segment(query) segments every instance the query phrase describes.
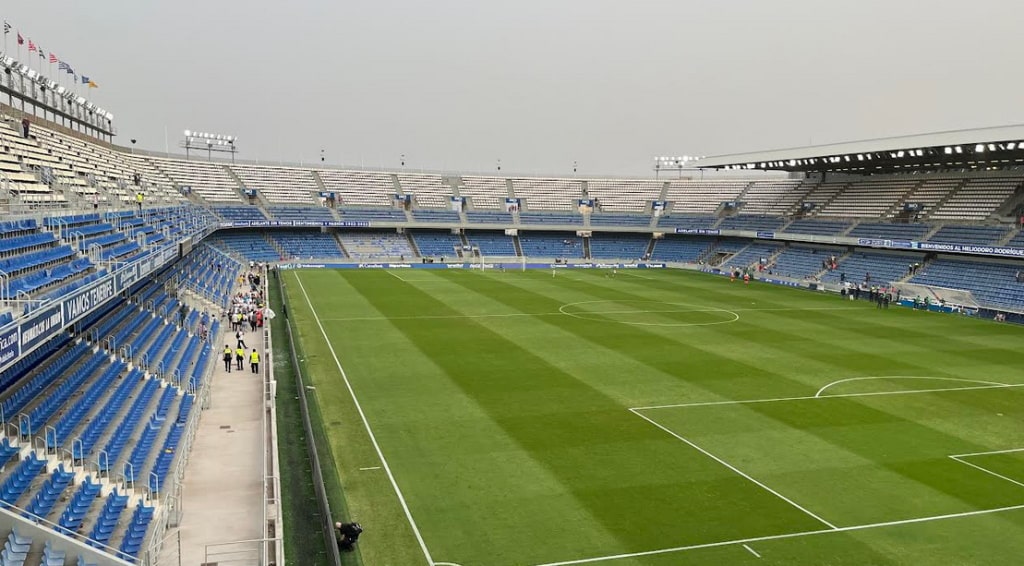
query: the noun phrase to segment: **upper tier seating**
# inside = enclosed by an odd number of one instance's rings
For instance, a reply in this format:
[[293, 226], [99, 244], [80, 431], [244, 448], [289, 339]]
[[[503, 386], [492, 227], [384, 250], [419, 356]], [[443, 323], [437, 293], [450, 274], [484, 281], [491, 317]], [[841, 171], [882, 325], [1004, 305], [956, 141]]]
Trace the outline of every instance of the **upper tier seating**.
[[658, 228], [711, 229], [719, 220], [716, 216], [681, 214], [673, 213], [667, 215], [661, 216], [658, 221]]
[[767, 180], [753, 182], [741, 198], [743, 204], [740, 210], [743, 215], [759, 215], [782, 216], [788, 214], [805, 195], [811, 186], [805, 185], [800, 181], [790, 180]]
[[403, 210], [394, 208], [374, 207], [344, 207], [335, 209], [342, 221], [360, 221], [405, 222], [407, 219]]
[[708, 214], [716, 212], [723, 201], [735, 201], [740, 194], [751, 182], [747, 180], [695, 181], [686, 181], [679, 180], [670, 182], [666, 196], [673, 213]]
[[285, 167], [247, 166], [232, 165], [231, 168], [242, 182], [245, 188], [257, 190], [270, 204], [314, 204], [313, 194], [319, 191], [319, 187], [314, 178], [311, 170]]
[[864, 181], [851, 183], [830, 202], [822, 204], [818, 209], [817, 216], [826, 217], [867, 217], [876, 218], [884, 216], [903, 196], [907, 195], [916, 184], [918, 180], [890, 180]]
[[397, 191], [392, 174], [373, 172], [329, 170], [316, 170], [327, 190], [336, 193], [337, 202], [343, 205], [362, 206], [375, 206], [386, 207], [391, 206]]
[[213, 207], [213, 211], [219, 216], [225, 220], [235, 222], [258, 221], [266, 221], [267, 219], [258, 207], [247, 205], [242, 205], [238, 206], [219, 206]]
[[631, 214], [595, 213], [590, 215], [590, 224], [593, 226], [613, 226], [648, 227], [651, 223], [652, 217], [649, 215]]
[[1006, 200], [1012, 196], [1021, 184], [1022, 179], [1018, 177], [1012, 178], [969, 178], [966, 183], [933, 212], [928, 216], [930, 219], [979, 221], [987, 218], [995, 212]]
[[509, 196], [507, 184], [504, 178], [490, 177], [462, 176], [462, 183], [459, 188], [460, 195], [467, 198], [472, 208], [477, 209], [503, 209], [505, 201]]
[[736, 216], [724, 218], [718, 226], [719, 229], [726, 230], [765, 231], [772, 231], [777, 230], [782, 227], [786, 222], [782, 219], [777, 217], [755, 216], [742, 214]]
[[658, 181], [630, 180], [587, 180], [587, 194], [584, 198], [594, 199], [596, 210], [602, 212], [620, 212], [643, 213], [648, 212], [651, 207], [651, 202], [658, 200], [666, 182]]
[[581, 183], [575, 180], [561, 179], [525, 178], [512, 178], [512, 185], [516, 196], [522, 199], [522, 209], [537, 211], [572, 211], [577, 209], [579, 199], [583, 198]]
[[458, 212], [450, 209], [417, 209], [412, 211], [413, 219], [418, 222], [429, 222], [451, 224], [457, 224], [461, 222]]
[[151, 157], [147, 159], [151, 166], [168, 177], [179, 187], [186, 186], [191, 187], [192, 191], [211, 203], [241, 203], [240, 188], [234, 177], [229, 173], [225, 166], [209, 162], [191, 160], [167, 159]]
[[450, 198], [452, 194], [451, 186], [439, 175], [419, 174], [398, 174], [397, 178], [404, 194], [413, 196], [413, 204], [419, 207], [430, 208], [450, 208]]
[[502, 211], [487, 212], [479, 211], [468, 211], [465, 213], [468, 222], [473, 223], [504, 224], [511, 225], [513, 222], [513, 217], [510, 213]]
[[525, 212], [519, 212], [520, 224], [549, 224], [572, 225], [583, 225], [583, 220], [582, 215], [574, 213], [561, 214], [551, 213]]

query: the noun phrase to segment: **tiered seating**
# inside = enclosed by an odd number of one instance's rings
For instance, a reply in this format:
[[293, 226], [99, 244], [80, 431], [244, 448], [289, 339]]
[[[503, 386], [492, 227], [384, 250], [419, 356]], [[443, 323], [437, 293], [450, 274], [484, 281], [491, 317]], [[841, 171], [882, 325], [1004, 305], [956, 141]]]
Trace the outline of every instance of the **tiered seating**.
[[568, 211], [575, 210], [578, 206], [578, 200], [583, 197], [580, 181], [565, 179], [513, 178], [512, 183], [515, 195], [522, 199], [523, 210], [544, 211]]
[[[55, 172], [68, 167], [61, 164], [57, 158], [51, 155], [32, 138], [26, 139], [16, 132], [15, 128], [0, 120], [0, 154], [11, 156], [6, 160], [5, 172], [10, 181], [9, 190], [24, 202], [43, 203], [61, 203], [67, 200], [63, 196], [52, 192], [50, 187], [39, 182], [35, 174], [30, 171], [43, 167], [51, 167]], [[14, 164], [20, 164], [19, 168], [14, 170]]]
[[595, 200], [595, 210], [605, 212], [619, 212], [644, 213], [650, 210], [652, 201], [658, 200], [665, 183], [661, 181], [621, 180], [588, 180], [587, 185], [587, 194], [582, 198], [589, 198]]
[[964, 186], [947, 199], [942, 205], [929, 215], [929, 219], [960, 220], [981, 221], [993, 214], [1007, 199], [1011, 197], [1021, 184], [1021, 178], [969, 178]]
[[269, 203], [278, 204], [314, 204], [313, 193], [320, 191], [311, 170], [307, 169], [284, 167], [250, 166], [231, 165], [231, 168], [242, 182], [245, 188], [257, 190]]
[[426, 208], [450, 208], [451, 188], [440, 175], [420, 174], [403, 174], [396, 175], [405, 195], [412, 195], [414, 205]]
[[267, 218], [258, 207], [245, 205], [240, 206], [217, 206], [213, 207], [213, 211], [219, 216], [226, 221], [235, 222], [260, 221], [266, 221]]
[[1015, 235], [1008, 243], [1007, 245], [1013, 247], [1024, 248], [1024, 229]]
[[94, 526], [92, 530], [89, 534], [89, 540], [87, 544], [99, 548], [108, 544], [115, 528], [122, 513], [127, 507], [129, 495], [119, 494], [116, 487], [111, 494], [107, 497]]
[[422, 222], [426, 222], [452, 224], [457, 224], [461, 222], [458, 212], [450, 209], [417, 209], [412, 211], [413, 216], [415, 221]]
[[932, 227], [925, 224], [905, 224], [873, 223], [865, 222], [857, 225], [846, 235], [850, 237], [863, 238], [906, 240], [918, 240], [930, 231]]
[[1024, 302], [1024, 284], [1016, 282], [1016, 275], [1021, 268], [1020, 264], [990, 262], [945, 258], [940, 258], [932, 261], [910, 280], [911, 283], [957, 289], [969, 290], [980, 303], [997, 308], [1012, 308], [1019, 309]]
[[677, 180], [670, 182], [666, 196], [673, 213], [698, 214], [710, 214], [717, 211], [722, 202], [736, 200], [744, 189], [749, 185], [751, 181], [743, 180], [699, 181]]
[[882, 285], [897, 281], [906, 275], [910, 264], [923, 261], [923, 254], [902, 254], [861, 251], [856, 251], [849, 256], [839, 261], [838, 268], [825, 274], [822, 278], [823, 282], [838, 283], [845, 274], [845, 281], [857, 283], [865, 281], [867, 274], [871, 275], [871, 283]]
[[639, 260], [646, 254], [650, 239], [649, 235], [637, 234], [618, 234], [594, 233], [589, 242], [590, 258], [595, 259], [608, 259]]
[[344, 258], [345, 256], [333, 235], [316, 231], [306, 230], [302, 231], [272, 231], [267, 234], [272, 239], [282, 251], [286, 257], [299, 259], [306, 258]]
[[249, 260], [254, 261], [266, 261], [270, 262], [280, 260], [280, 253], [262, 235], [249, 232], [222, 232], [215, 233], [210, 239], [210, 243], [222, 249], [239, 254]]
[[573, 213], [566, 214], [528, 212], [520, 212], [519, 216], [521, 224], [541, 224], [582, 225], [583, 219], [581, 215]]
[[994, 245], [1006, 237], [1010, 229], [1004, 226], [944, 226], [928, 239], [929, 242], [942, 243], [988, 245]]
[[918, 180], [876, 180], [851, 183], [829, 203], [818, 209], [817, 215], [823, 217], [881, 217], [914, 188]]
[[373, 206], [386, 207], [390, 206], [397, 191], [391, 174], [374, 172], [327, 170], [316, 170], [327, 190], [336, 193], [337, 202], [347, 206]]
[[45, 466], [45, 459], [37, 457], [35, 452], [30, 452], [27, 458], [21, 462], [0, 486], [0, 507], [6, 508], [16, 504]]
[[785, 216], [803, 198], [810, 189], [811, 185], [804, 185], [800, 180], [775, 180], [757, 181], [751, 184], [742, 197], [743, 204], [741, 210], [742, 214], [753, 215]]
[[465, 214], [468, 222], [473, 223], [502, 224], [510, 225], [514, 222], [512, 214], [503, 211], [497, 212], [467, 211]]
[[421, 256], [446, 256], [450, 257], [456, 254], [456, 250], [460, 250], [463, 246], [461, 237], [457, 234], [445, 231], [417, 231], [409, 231]]
[[490, 256], [513, 257], [517, 255], [512, 237], [506, 235], [500, 232], [476, 231], [467, 231], [465, 234], [467, 240], [471, 246], [478, 248], [480, 253], [485, 256]]
[[713, 244], [713, 239], [702, 237], [667, 236], [661, 239], [655, 240], [655, 245], [651, 259], [655, 261], [662, 261], [692, 263], [697, 263]]
[[646, 215], [636, 214], [593, 213], [590, 217], [590, 224], [593, 226], [618, 226], [647, 227], [650, 225], [652, 218], [649, 214]]
[[383, 259], [404, 257], [407, 259], [416, 257], [409, 244], [407, 238], [403, 235], [392, 232], [353, 232], [339, 234], [340, 239], [349, 256], [355, 259]]
[[403, 210], [389, 207], [388, 208], [378, 207], [374, 208], [366, 207], [346, 207], [336, 209], [342, 221], [374, 221], [397, 222], [404, 222], [407, 220]]
[[[815, 205], [814, 214], [823, 209], [827, 204], [831, 200], [846, 188], [847, 183], [838, 182], [840, 183], [823, 183], [812, 185], [806, 195], [800, 202], [800, 207], [805, 203], [812, 203]], [[799, 207], [794, 207], [794, 211], [799, 209]]]
[[460, 195], [468, 198], [469, 204], [473, 209], [503, 209], [505, 198], [509, 196], [506, 182], [504, 178], [488, 177], [462, 176], [462, 184], [459, 188]]
[[[768, 260], [783, 244], [774, 242], [768, 243], [762, 243], [754, 242], [743, 247], [733, 255], [727, 258], [723, 265], [727, 265], [731, 267], [744, 268], [748, 267], [759, 262], [763, 259]], [[715, 248], [719, 251], [726, 251], [732, 248], [727, 245], [720, 244]]]
[[538, 258], [583, 258], [583, 247], [580, 239], [571, 233], [525, 232], [520, 232], [519, 239], [523, 255]]
[[151, 157], [147, 159], [152, 167], [165, 175], [172, 180], [177, 187], [190, 186], [192, 191], [210, 203], [236, 203], [241, 202], [238, 183], [223, 165], [202, 161], [188, 161], [176, 159], [166, 159]]
[[711, 228], [718, 222], [718, 218], [714, 216], [708, 215], [682, 214], [673, 213], [659, 217], [658, 224], [658, 228], [679, 228], [692, 229]]
[[[918, 213], [925, 215], [930, 214], [939, 202], [963, 183], [963, 178], [935, 178], [928, 179], [923, 182], [904, 198], [904, 203], [916, 203], [924, 205], [924, 209]], [[899, 214], [901, 211], [897, 209], [889, 212], [887, 216], [891, 217]]]
[[273, 219], [283, 221], [294, 221], [317, 222], [334, 221], [335, 218], [329, 209], [321, 206], [271, 206], [267, 209]]
[[37, 517], [47, 517], [57, 502], [64, 492], [71, 484], [75, 473], [66, 471], [65, 472], [63, 462], [47, 479], [40, 490], [36, 494], [26, 508], [26, 511], [31, 515]]
[[94, 501], [100, 496], [102, 488], [101, 484], [93, 481], [88, 475], [79, 488], [74, 494], [58, 521], [58, 532], [70, 535], [76, 533], [81, 526]]
[[789, 233], [828, 236], [837, 236], [849, 229], [850, 223], [842, 221], [821, 220], [810, 218], [808, 219], [797, 219], [785, 227], [784, 232]]
[[155, 514], [155, 508], [143, 505], [141, 499], [135, 508], [126, 532], [119, 548], [121, 558], [132, 560], [137, 558], [142, 546], [149, 525]]
[[798, 246], [794, 245], [786, 248], [776, 257], [773, 264], [769, 268], [770, 274], [786, 277], [800, 279], [816, 275], [825, 269], [823, 263], [831, 256], [840, 257], [846, 251], [840, 248], [822, 248]]
[[728, 217], [722, 220], [718, 228], [725, 230], [766, 231], [772, 231], [777, 230], [782, 227], [785, 223], [783, 219], [775, 217], [755, 216], [742, 214], [736, 216]]

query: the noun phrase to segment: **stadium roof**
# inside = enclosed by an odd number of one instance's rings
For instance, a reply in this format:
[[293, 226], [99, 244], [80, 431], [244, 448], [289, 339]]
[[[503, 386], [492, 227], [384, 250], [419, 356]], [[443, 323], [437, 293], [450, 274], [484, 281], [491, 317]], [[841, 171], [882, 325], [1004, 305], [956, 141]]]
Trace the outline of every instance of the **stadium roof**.
[[840, 172], [852, 174], [867, 174], [961, 170], [1005, 169], [1024, 166], [1024, 125], [1008, 126], [950, 131], [795, 148], [704, 157], [687, 165], [703, 169], [754, 170], [771, 170], [797, 172]]

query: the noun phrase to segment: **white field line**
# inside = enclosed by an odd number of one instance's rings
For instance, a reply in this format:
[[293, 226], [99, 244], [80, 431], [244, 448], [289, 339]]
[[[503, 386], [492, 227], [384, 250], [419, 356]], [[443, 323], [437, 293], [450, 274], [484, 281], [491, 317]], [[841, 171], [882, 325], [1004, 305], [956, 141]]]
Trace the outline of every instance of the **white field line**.
[[364, 412], [342, 366], [334, 348], [326, 332], [302, 282], [299, 273], [296, 273], [296, 279], [333, 358], [341, 376], [358, 412], [374, 448], [395, 492], [428, 564], [436, 566], [401, 491], [376, 439]]
[[743, 544], [742, 546], [757, 558], [761, 558], [761, 555], [759, 554], [749, 546], [747, 544]]
[[384, 316], [362, 317], [326, 317], [320, 320], [327, 321], [373, 321], [430, 319], [489, 318], [544, 316], [554, 316], [632, 314], [661, 314], [699, 312], [733, 312], [788, 311], [847, 310], [861, 310], [847, 307], [776, 308], [750, 309], [735, 309], [727, 310], [720, 308], [709, 307], [698, 309], [670, 310], [638, 310], [606, 311], [581, 311], [577, 313], [568, 313], [560, 311], [532, 313], [509, 313], [466, 315], [415, 315], [390, 317]]
[[365, 471], [378, 470], [382, 468], [379, 466], [375, 466], [373, 467], [363, 467], [358, 469], [361, 471]]
[[1024, 488], [1024, 483], [1013, 479], [963, 459], [957, 456], [949, 456], [951, 459], [991, 475], [1009, 482]]
[[991, 514], [1024, 509], [1024, 504], [1005, 507], [901, 520], [848, 526], [834, 529], [825, 529], [731, 540], [623, 554], [602, 556], [573, 560], [540, 564], [534, 566], [566, 566], [672, 553], [700, 549], [747, 544], [757, 542], [788, 539], [834, 533], [857, 531], [896, 526], [921, 523]]
[[979, 452], [963, 454], [958, 454], [950, 456], [957, 458], [974, 456], [987, 455], [992, 455], [1010, 453], [1020, 452], [1024, 451], [1024, 448], [1015, 448], [1013, 449], [997, 450], [993, 451]]
[[930, 389], [868, 392], [830, 395], [820, 397], [814, 396], [805, 396], [741, 400], [714, 401], [635, 407], [628, 409], [634, 411], [674, 408], [726, 405], [751, 404], [819, 399], [819, 400], [843, 398], [909, 394], [996, 389], [1024, 387], [1024, 384], [1001, 384], [970, 387], [942, 388]]
[[406, 280], [396, 273], [395, 274], [392, 270], [386, 269], [382, 271], [384, 271], [390, 275], [400, 280], [400, 281], [407, 282]]
[[832, 529], [837, 529], [836, 526], [761, 482], [747, 474], [689, 440], [646, 416], [636, 411], [631, 409], [631, 412], [672, 436], [683, 442], [744, 478], [779, 498], [800, 511]]
[[936, 380], [975, 383], [990, 385], [1006, 386], [1009, 384], [980, 380], [957, 378], [925, 376], [867, 376], [865, 377], [855, 377], [838, 380], [825, 385], [814, 395], [819, 398], [828, 388], [842, 383], [865, 380], [886, 379], [926, 380]]

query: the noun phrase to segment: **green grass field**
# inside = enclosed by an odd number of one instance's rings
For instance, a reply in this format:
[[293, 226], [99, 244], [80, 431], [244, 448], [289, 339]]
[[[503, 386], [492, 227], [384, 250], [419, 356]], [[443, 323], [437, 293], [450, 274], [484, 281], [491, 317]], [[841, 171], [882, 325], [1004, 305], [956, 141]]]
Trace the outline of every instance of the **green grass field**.
[[349, 511], [366, 529], [359, 551], [367, 566], [425, 564], [475, 566], [582, 564], [634, 565], [751, 564], [763, 565], [1018, 564], [1024, 552], [1024, 387], [1021, 357], [1024, 328], [894, 307], [888, 310], [805, 291], [736, 282], [699, 273], [647, 270], [609, 276], [602, 270], [487, 272], [452, 270], [316, 270], [284, 273], [290, 313], [299, 335]]

